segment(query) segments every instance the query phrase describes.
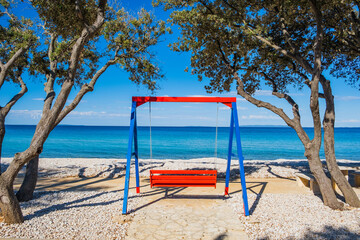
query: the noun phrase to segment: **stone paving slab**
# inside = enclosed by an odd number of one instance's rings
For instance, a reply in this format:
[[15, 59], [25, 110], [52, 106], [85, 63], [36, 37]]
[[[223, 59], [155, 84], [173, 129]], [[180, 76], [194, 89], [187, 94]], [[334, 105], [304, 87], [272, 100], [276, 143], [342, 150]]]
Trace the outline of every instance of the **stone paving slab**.
[[183, 239], [204, 240], [225, 239], [244, 240], [248, 239], [238, 215], [231, 209], [223, 198], [221, 194], [210, 194], [204, 194], [203, 188], [200, 192], [202, 195], [194, 194], [195, 190], [199, 194], [199, 188], [194, 189], [188, 188], [178, 193], [165, 197], [165, 192], [148, 196], [145, 192], [141, 205], [145, 206], [136, 209], [136, 213], [131, 222], [126, 239], [156, 239], [160, 240], [164, 239]]

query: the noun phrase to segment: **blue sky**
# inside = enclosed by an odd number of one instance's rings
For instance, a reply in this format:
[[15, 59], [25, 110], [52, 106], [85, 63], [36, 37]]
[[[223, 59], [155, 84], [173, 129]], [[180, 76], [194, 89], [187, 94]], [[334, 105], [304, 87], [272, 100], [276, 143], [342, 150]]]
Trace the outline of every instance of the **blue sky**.
[[[129, 122], [130, 109], [132, 96], [147, 96], [151, 94], [145, 87], [135, 85], [128, 80], [128, 74], [122, 70], [113, 66], [104, 73], [97, 83], [93, 92], [87, 94], [77, 108], [63, 120], [61, 124], [82, 125], [127, 126]], [[170, 51], [167, 45], [176, 39], [177, 33], [175, 28], [175, 34], [166, 36], [163, 40], [154, 50], [158, 62], [165, 74], [165, 79], [159, 81], [160, 89], [153, 95], [162, 96], [236, 96], [235, 87], [230, 93], [206, 95], [204, 86], [207, 81], [199, 82], [196, 77], [184, 71], [185, 67], [190, 66], [190, 55], [185, 53], [177, 53]], [[160, 126], [216, 126], [217, 103], [152, 103], [152, 124]], [[43, 90], [43, 85], [38, 82], [44, 80], [24, 77], [24, 80], [28, 87], [29, 91], [14, 107], [6, 119], [6, 124], [37, 124], [41, 116], [42, 105], [45, 94]], [[336, 127], [360, 127], [360, 91], [345, 84], [341, 79], [331, 81], [335, 98], [336, 108]], [[240, 125], [286, 125], [283, 121], [276, 115], [265, 109], [257, 108], [237, 95], [238, 110]], [[309, 107], [309, 91], [305, 89], [301, 91], [290, 88], [290, 92], [299, 105], [301, 110], [303, 126], [312, 127], [312, 122]], [[135, 14], [142, 7], [152, 10], [158, 18], [165, 19], [169, 15], [160, 9], [152, 9], [150, 1], [133, 0], [135, 1], [124, 1], [121, 5]], [[259, 98], [274, 103], [284, 109], [287, 113], [291, 114], [291, 109], [288, 104], [271, 95], [270, 90], [265, 88], [255, 94]], [[15, 94], [20, 90], [19, 86], [9, 83], [5, 83], [0, 92], [0, 102], [2, 106]], [[149, 124], [149, 105], [146, 104], [138, 108], [138, 120], [141, 127]], [[228, 126], [230, 114], [229, 108], [219, 104], [219, 126]], [[72, 91], [69, 100], [73, 99], [77, 89]], [[321, 100], [321, 112], [324, 112], [324, 101]], [[28, 14], [28, 8], [18, 12]]]

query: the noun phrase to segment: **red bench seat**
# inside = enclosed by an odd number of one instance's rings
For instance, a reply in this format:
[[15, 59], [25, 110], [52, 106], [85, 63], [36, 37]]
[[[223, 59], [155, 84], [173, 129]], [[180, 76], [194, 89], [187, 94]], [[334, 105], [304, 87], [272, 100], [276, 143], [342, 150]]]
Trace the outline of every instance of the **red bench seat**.
[[217, 170], [150, 170], [150, 182], [151, 188], [154, 187], [212, 187], [216, 188], [217, 174]]

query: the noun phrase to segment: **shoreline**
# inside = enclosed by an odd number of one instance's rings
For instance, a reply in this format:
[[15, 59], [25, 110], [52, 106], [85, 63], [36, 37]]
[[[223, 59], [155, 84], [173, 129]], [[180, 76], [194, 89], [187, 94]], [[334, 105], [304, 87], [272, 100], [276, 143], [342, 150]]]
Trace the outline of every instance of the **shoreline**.
[[[126, 159], [79, 158], [40, 158], [39, 165], [39, 177], [57, 178], [70, 177], [92, 177], [115, 178], [125, 176]], [[295, 174], [299, 172], [306, 173], [310, 173], [308, 161], [304, 159], [279, 159], [275, 160], [244, 160], [245, 177], [258, 178], [295, 178]], [[219, 178], [224, 178], [226, 173], [226, 166], [227, 160], [219, 158], [197, 158], [188, 160], [178, 159], [139, 159], [140, 177], [149, 177], [149, 169], [162, 169], [167, 170], [172, 169], [176, 170], [181, 169], [217, 169]], [[231, 166], [230, 177], [235, 178], [239, 176], [238, 166], [238, 160], [232, 159]], [[342, 159], [338, 160], [339, 166], [358, 166], [360, 162], [351, 160], [346, 160]], [[2, 169], [6, 169], [12, 158], [2, 158]], [[19, 177], [24, 176], [25, 166], [19, 173]], [[134, 168], [132, 164], [131, 170], [131, 174], [134, 174]], [[133, 158], [131, 163], [134, 163]]]

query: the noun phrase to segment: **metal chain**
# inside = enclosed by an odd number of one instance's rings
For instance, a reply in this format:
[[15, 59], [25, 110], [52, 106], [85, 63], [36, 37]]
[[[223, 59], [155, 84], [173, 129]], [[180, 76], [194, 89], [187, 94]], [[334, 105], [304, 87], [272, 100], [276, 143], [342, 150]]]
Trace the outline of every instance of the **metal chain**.
[[217, 107], [216, 122], [216, 126], [215, 139], [215, 143], [214, 158], [214, 168], [216, 169], [217, 152], [217, 147], [218, 131], [218, 123], [219, 107], [219, 103], [217, 103]]
[[149, 101], [149, 114], [150, 130], [150, 160], [152, 160], [152, 131], [151, 116], [151, 101]]

